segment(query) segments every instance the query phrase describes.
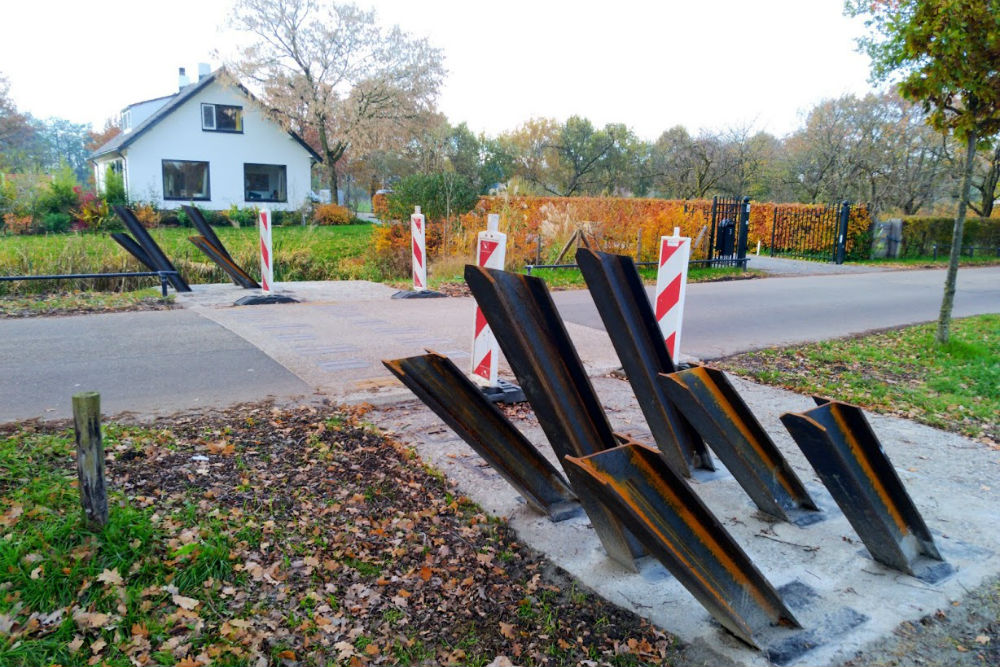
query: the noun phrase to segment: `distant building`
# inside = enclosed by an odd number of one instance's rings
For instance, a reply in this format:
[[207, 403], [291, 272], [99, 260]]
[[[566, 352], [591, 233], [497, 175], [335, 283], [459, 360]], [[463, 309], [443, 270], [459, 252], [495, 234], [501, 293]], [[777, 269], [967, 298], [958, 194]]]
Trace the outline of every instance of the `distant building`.
[[103, 191], [107, 167], [122, 174], [130, 201], [147, 201], [163, 209], [177, 208], [189, 202], [211, 210], [264, 205], [275, 210], [295, 210], [310, 199], [311, 166], [322, 159], [297, 134], [285, 130], [265, 113], [261, 106], [245, 88], [224, 75], [224, 68], [210, 73], [207, 65], [199, 65], [199, 80], [190, 84], [183, 68], [179, 69], [179, 91], [175, 94], [129, 105], [122, 112], [122, 132], [91, 154], [97, 186]]

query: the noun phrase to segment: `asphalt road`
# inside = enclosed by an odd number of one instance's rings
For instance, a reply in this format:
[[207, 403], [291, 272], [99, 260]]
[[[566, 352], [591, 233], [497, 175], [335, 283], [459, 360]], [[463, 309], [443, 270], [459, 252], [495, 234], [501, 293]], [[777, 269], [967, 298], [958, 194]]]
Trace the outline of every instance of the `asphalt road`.
[[[171, 414], [178, 411], [209, 406], [223, 406], [254, 400], [269, 392], [279, 398], [313, 393], [307, 384], [241, 338], [190, 310], [176, 310], [59, 317], [0, 320], [0, 422], [35, 418], [52, 419], [72, 416], [70, 395], [83, 391], [100, 391], [103, 414], [117, 414], [128, 411], [146, 415]], [[267, 377], [267, 392], [261, 391], [261, 377]]]
[[[282, 399], [313, 395], [315, 389], [242, 337], [191, 309], [0, 321], [0, 422], [36, 418], [53, 419], [71, 416], [70, 395], [91, 389], [102, 393], [102, 412], [112, 416], [127, 411], [147, 416], [208, 407], [221, 407], [271, 396]], [[681, 351], [705, 360], [765, 346], [822, 339], [937, 319], [945, 272], [936, 270], [774, 278], [689, 285]], [[354, 319], [301, 323], [307, 329], [315, 323], [326, 344], [335, 344], [370, 311], [378, 311], [375, 333], [356, 343], [373, 349], [351, 351], [352, 357], [380, 359], [385, 336], [407, 334], [406, 323], [391, 321], [401, 311], [387, 307], [384, 300], [353, 303]], [[955, 316], [1000, 311], [1000, 267], [960, 270]], [[588, 291], [565, 291], [553, 295], [565, 320], [603, 330]], [[469, 299], [434, 300], [452, 316], [421, 325], [420, 340], [429, 336], [454, 337], [454, 322], [468, 319]], [[272, 332], [268, 336], [277, 358], [297, 343]]]
[[[946, 276], [944, 270], [919, 270], [821, 276], [784, 277], [724, 282], [691, 284], [687, 288], [681, 352], [706, 360], [756, 348], [839, 337], [884, 328], [937, 320]], [[957, 317], [1000, 311], [1000, 267], [960, 268], [953, 314]], [[596, 328], [604, 329], [588, 291], [567, 291], [554, 293], [553, 298], [565, 320]]]

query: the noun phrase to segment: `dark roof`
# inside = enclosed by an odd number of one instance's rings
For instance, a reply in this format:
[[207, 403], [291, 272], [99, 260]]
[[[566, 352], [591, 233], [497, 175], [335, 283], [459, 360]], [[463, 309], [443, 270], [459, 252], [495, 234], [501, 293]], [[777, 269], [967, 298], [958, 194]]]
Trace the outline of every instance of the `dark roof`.
[[[193, 84], [188, 85], [172, 96], [166, 96], [154, 99], [171, 99], [158, 109], [130, 132], [122, 132], [91, 153], [89, 159], [93, 160], [104, 155], [122, 150], [131, 144], [140, 136], [150, 129], [196, 94], [216, 80], [225, 68], [220, 68], [203, 79]], [[288, 131], [289, 135], [297, 142], [318, 162], [322, 162], [322, 158], [299, 135], [292, 131]], [[257, 101], [255, 97], [243, 86], [237, 82], [237, 87], [252, 100]]]

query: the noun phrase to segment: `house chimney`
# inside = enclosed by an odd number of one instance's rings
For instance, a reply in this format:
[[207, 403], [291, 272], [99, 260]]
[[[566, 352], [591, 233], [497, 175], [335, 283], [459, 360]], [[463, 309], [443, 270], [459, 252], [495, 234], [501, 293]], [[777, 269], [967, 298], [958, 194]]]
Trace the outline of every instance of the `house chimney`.
[[179, 78], [178, 83], [179, 90], [181, 90], [190, 84], [189, 80], [184, 67], [180, 67], [178, 70], [178, 74]]
[[210, 75], [210, 67], [208, 63], [198, 63], [198, 82], [202, 81]]

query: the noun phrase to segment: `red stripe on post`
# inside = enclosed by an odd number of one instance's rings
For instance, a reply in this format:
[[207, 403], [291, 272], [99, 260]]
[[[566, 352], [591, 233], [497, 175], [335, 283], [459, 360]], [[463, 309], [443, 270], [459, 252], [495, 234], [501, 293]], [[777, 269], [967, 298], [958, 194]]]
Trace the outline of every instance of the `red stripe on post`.
[[682, 276], [678, 274], [657, 297], [656, 306], [656, 319], [659, 320], [674, 306], [678, 303], [680, 293]]
[[482, 360], [477, 366], [474, 371], [474, 374], [478, 375], [487, 379], [489, 379], [492, 354], [491, 350], [486, 353], [486, 354]]
[[672, 332], [667, 338], [665, 342], [666, 347], [668, 352], [671, 359], [676, 362], [676, 351], [675, 347], [676, 339], [676, 332]]
[[412, 247], [413, 245], [413, 253], [418, 265], [422, 267], [424, 262], [423, 261], [423, 256], [420, 250], [420, 248], [416, 240], [413, 240]]
[[673, 245], [666, 241], [661, 242], [660, 264], [661, 268], [681, 246], [681, 244]]
[[475, 331], [474, 336], [478, 337], [483, 330], [487, 325], [487, 323], [481, 309], [477, 306], [475, 317]]

